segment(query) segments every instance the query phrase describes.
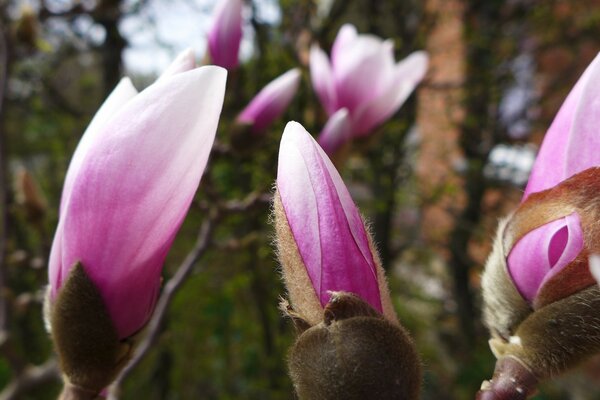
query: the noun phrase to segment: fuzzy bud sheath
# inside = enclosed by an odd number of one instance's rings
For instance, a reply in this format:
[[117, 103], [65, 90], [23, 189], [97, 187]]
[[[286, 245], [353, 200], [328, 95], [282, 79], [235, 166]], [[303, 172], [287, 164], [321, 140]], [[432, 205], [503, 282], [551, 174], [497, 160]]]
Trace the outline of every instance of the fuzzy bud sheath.
[[[370, 236], [337, 172], [321, 148], [299, 124], [289, 123], [282, 138], [277, 185], [273, 206], [277, 249], [289, 300], [282, 301], [281, 308], [284, 314], [292, 319], [299, 335], [288, 356], [288, 368], [299, 399], [418, 399], [421, 381], [421, 364], [414, 345], [408, 333], [399, 323], [393, 308], [384, 273]], [[298, 196], [302, 191], [309, 196]]]
[[491, 333], [490, 347], [498, 360], [493, 378], [483, 383], [477, 398], [481, 400], [527, 399], [535, 392], [537, 383], [562, 373], [600, 352], [600, 290], [589, 269], [589, 256], [600, 252], [600, 167], [600, 138], [597, 131], [600, 108], [600, 57], [596, 57], [568, 96], [547, 133], [533, 169], [521, 204], [514, 213], [500, 223], [492, 252], [488, 259], [482, 279], [484, 321]]
[[46, 318], [51, 327], [51, 335], [64, 376], [65, 386], [61, 399], [93, 399], [113, 381], [129, 360], [135, 343], [135, 335], [121, 341], [97, 288], [90, 279], [82, 265], [78, 262], [71, 270], [67, 279], [53, 303], [46, 299]]

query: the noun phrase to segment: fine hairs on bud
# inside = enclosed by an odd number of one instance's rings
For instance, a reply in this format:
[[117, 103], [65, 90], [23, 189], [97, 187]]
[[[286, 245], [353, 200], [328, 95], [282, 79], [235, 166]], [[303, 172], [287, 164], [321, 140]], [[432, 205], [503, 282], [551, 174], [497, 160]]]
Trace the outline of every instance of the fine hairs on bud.
[[[322, 321], [323, 308], [315, 292], [293, 235], [278, 191], [276, 189], [273, 199], [273, 209], [272, 213], [276, 231], [275, 243], [278, 257], [282, 268], [282, 275], [291, 303], [291, 307], [312, 325], [316, 324]], [[399, 325], [398, 319], [393, 307], [383, 267], [367, 226], [365, 226], [369, 246], [376, 268], [377, 282], [384, 316], [392, 323]], [[288, 308], [284, 304], [283, 309]]]
[[273, 204], [273, 218], [275, 225], [276, 235], [276, 239], [275, 243], [279, 260], [282, 268], [282, 274], [288, 293], [291, 303], [291, 307], [296, 311], [302, 314], [303, 318], [312, 326], [322, 321], [323, 308], [315, 292], [301, 257], [286, 216], [279, 193], [275, 190]]
[[[65, 387], [83, 393], [87, 393], [89, 398], [98, 393], [112, 382], [130, 358], [132, 345], [126, 341], [120, 341], [99, 292], [88, 276], [82, 264], [78, 262], [71, 270], [66, 281], [61, 288], [52, 304], [47, 307], [50, 315], [51, 334], [65, 380]], [[50, 301], [49, 297], [45, 300]]]
[[361, 400], [368, 399], [413, 400], [418, 399], [422, 377], [421, 366], [415, 347], [407, 332], [400, 326], [390, 322], [368, 304], [353, 294], [342, 292], [335, 292], [324, 310], [322, 322], [309, 328], [301, 334], [289, 352], [288, 363], [290, 374], [299, 399], [304, 400], [318, 399], [323, 400]]
[[[516, 211], [500, 224], [492, 253], [488, 259], [482, 279], [484, 306], [484, 320], [491, 333], [490, 347], [498, 360], [493, 380], [483, 385], [479, 399], [523, 399], [532, 394], [536, 383], [560, 374], [600, 352], [600, 288], [590, 272], [588, 265], [588, 254], [600, 251], [600, 211], [597, 194], [600, 189], [600, 168], [590, 168], [567, 179], [551, 189], [531, 194]], [[574, 212], [579, 215], [584, 236], [584, 248], [566, 267], [542, 284], [530, 305], [518, 292], [508, 270], [507, 258], [516, 242], [534, 229]], [[526, 392], [524, 397], [502, 397], [511, 383], [520, 379], [529, 383], [520, 388]]]

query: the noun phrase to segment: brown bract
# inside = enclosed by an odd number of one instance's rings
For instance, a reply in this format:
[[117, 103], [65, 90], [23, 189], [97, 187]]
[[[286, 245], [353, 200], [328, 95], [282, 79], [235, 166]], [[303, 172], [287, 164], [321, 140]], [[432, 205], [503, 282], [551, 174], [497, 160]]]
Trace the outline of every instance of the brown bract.
[[99, 292], [86, 273], [81, 263], [77, 263], [72, 269], [53, 303], [49, 305], [51, 334], [65, 380], [65, 391], [69, 396], [80, 395], [89, 397], [72, 397], [81, 399], [92, 398], [111, 383], [129, 359], [133, 345], [127, 340], [120, 341]]
[[289, 353], [288, 362], [289, 372], [300, 400], [318, 399], [323, 400], [362, 400], [367, 399], [418, 400], [422, 377], [421, 364], [414, 345], [407, 332], [400, 326], [390, 322], [360, 298], [349, 293], [336, 292], [324, 310], [323, 322], [309, 328], [300, 335]]

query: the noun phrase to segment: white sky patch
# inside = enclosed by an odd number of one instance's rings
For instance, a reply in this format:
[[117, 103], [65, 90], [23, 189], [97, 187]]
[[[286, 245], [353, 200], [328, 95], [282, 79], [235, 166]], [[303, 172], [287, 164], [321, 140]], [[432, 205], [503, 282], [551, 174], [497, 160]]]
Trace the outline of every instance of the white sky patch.
[[[123, 55], [126, 72], [130, 74], [157, 75], [168, 66], [174, 57], [181, 51], [190, 47], [194, 50], [198, 63], [202, 60], [207, 49], [206, 37], [211, 26], [212, 13], [217, 1], [213, 0], [150, 0], [142, 9], [133, 11], [130, 16], [125, 17], [120, 24], [121, 33], [128, 40], [129, 44]], [[260, 0], [257, 4], [257, 19], [261, 22], [277, 25], [281, 19], [281, 13], [277, 0]], [[240, 57], [243, 62], [252, 57], [254, 34], [250, 23], [251, 11], [249, 7], [245, 7], [243, 14], [244, 20], [243, 37], [240, 49]]]

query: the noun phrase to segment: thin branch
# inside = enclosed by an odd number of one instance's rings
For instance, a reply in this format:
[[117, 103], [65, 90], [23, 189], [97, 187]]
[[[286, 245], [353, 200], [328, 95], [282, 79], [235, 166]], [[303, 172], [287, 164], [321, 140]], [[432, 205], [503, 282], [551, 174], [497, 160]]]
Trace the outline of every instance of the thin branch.
[[242, 200], [234, 200], [226, 202], [223, 206], [222, 209], [228, 212], [243, 212], [255, 207], [256, 206], [268, 204], [270, 203], [272, 198], [272, 194], [258, 191], [250, 194]]
[[[270, 204], [272, 198], [272, 194], [259, 190], [249, 194], [244, 199], [238, 200], [232, 200], [225, 202], [221, 205], [217, 205], [219, 212], [226, 213], [237, 213], [244, 212], [263, 205]], [[196, 203], [196, 207], [200, 210], [208, 212], [214, 207], [213, 202], [205, 200]]]
[[58, 368], [57, 361], [53, 358], [51, 358], [43, 364], [39, 366], [31, 366], [25, 369], [23, 373], [18, 376], [8, 384], [0, 394], [0, 400], [16, 400], [22, 398], [24, 394], [44, 384], [54, 381], [60, 381], [60, 373]]
[[170, 304], [175, 294], [190, 274], [193, 268], [196, 263], [204, 253], [210, 243], [216, 217], [216, 215], [204, 221], [202, 225], [195, 245], [181, 265], [178, 268], [176, 273], [166, 284], [158, 302], [152, 318], [148, 324], [145, 335], [141, 342], [137, 348], [131, 361], [111, 386], [108, 399], [118, 399], [119, 388], [122, 383], [140, 363], [155, 343], [160, 335], [162, 323], [167, 312]]
[[0, 21], [0, 331], [5, 331], [7, 324], [7, 307], [5, 291], [6, 284], [5, 271], [5, 261], [6, 241], [8, 225], [8, 211], [7, 200], [6, 177], [6, 168], [7, 164], [6, 159], [7, 153], [5, 147], [5, 143], [3, 125], [3, 110], [5, 91], [7, 86], [8, 52], [8, 47], [3, 24]]

